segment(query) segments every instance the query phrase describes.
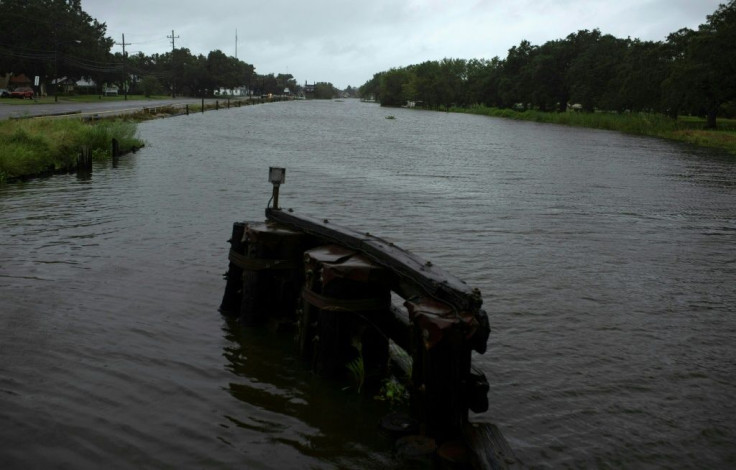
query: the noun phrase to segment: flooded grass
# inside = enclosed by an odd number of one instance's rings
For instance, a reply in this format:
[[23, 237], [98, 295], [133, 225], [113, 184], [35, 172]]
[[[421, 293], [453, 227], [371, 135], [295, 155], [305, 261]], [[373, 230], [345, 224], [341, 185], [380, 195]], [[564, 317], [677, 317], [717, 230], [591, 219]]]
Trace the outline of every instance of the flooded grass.
[[629, 134], [650, 136], [685, 142], [700, 146], [723, 149], [736, 155], [736, 119], [718, 119], [718, 130], [705, 130], [705, 119], [690, 116], [682, 117], [676, 120], [661, 114], [649, 113], [580, 113], [576, 112], [558, 113], [543, 112], [530, 110], [526, 111], [519, 111], [478, 106], [469, 108], [451, 108], [451, 112], [460, 112], [521, 120], [618, 131]]
[[82, 147], [87, 146], [96, 160], [103, 160], [111, 157], [113, 139], [118, 140], [121, 153], [142, 147], [143, 142], [136, 138], [136, 122], [118, 120], [104, 120], [91, 123], [68, 119], [27, 119], [0, 121], [0, 183], [28, 176], [70, 170], [76, 167], [78, 155]]

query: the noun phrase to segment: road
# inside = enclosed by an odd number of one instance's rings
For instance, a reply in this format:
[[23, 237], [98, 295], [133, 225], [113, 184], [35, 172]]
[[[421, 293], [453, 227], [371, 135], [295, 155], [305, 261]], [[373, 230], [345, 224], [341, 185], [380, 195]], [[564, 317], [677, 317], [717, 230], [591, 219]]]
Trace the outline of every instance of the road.
[[[69, 102], [63, 101], [56, 103], [15, 104], [9, 98], [0, 100], [0, 120], [23, 117], [32, 117], [73, 113], [77, 116], [82, 115], [99, 115], [124, 114], [138, 111], [144, 108], [156, 107], [173, 105], [180, 106], [187, 104], [201, 104], [201, 98], [182, 98], [149, 100], [107, 101], [103, 98], [98, 102]], [[205, 103], [214, 103], [216, 99], [206, 99]], [[226, 100], [220, 99], [221, 103]]]

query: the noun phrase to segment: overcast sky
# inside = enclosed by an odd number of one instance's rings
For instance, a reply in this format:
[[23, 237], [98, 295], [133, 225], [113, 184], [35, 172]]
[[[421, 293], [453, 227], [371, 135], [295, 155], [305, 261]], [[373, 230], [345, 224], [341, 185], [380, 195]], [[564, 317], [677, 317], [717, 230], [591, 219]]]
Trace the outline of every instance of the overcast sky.
[[[197, 56], [218, 49], [231, 56], [236, 56], [236, 29], [238, 58], [255, 66], [258, 74], [291, 73], [299, 83], [330, 82], [338, 88], [359, 87], [378, 72], [431, 60], [505, 57], [509, 48], [526, 39], [536, 46], [583, 29], [600, 29], [602, 33], [645, 40], [664, 40], [668, 34], [684, 27], [696, 29], [724, 0], [373, 0], [363, 1], [339, 0], [269, 0], [256, 2], [245, 0], [82, 0], [83, 11], [107, 25], [108, 35], [120, 43], [124, 33], [127, 52], [164, 53], [171, 50], [172, 29], [176, 48], [185, 47]], [[123, 51], [119, 44], [112, 51]]]

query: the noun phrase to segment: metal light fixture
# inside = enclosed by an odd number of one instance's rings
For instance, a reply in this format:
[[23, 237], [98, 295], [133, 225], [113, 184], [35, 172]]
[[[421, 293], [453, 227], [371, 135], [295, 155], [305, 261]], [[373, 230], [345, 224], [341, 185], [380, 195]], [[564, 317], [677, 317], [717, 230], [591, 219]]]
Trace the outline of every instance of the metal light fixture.
[[278, 210], [278, 203], [279, 189], [280, 185], [285, 182], [285, 175], [286, 169], [279, 167], [269, 167], [269, 180], [273, 185], [273, 208]]

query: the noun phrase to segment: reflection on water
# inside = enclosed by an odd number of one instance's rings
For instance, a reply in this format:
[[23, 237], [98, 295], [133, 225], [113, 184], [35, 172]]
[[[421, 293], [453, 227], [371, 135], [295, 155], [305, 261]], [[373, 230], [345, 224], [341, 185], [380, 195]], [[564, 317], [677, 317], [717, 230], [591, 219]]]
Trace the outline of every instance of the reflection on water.
[[[375, 468], [381, 466], [395, 467], [400, 463], [392, 458], [392, 440], [378, 430], [378, 419], [390, 412], [389, 408], [368, 394], [358, 394], [353, 387], [348, 387], [336, 381], [327, 381], [311, 375], [306, 363], [295, 354], [293, 338], [289, 335], [278, 334], [264, 329], [245, 329], [232, 321], [226, 320], [225, 334], [230, 343], [224, 348], [224, 356], [228, 361], [226, 367], [235, 377], [228, 385], [228, 392], [245, 406], [240, 414], [225, 417], [235, 426], [264, 435], [270, 440], [296, 448], [302, 456], [316, 459], [310, 465], [319, 467], [319, 461], [329, 462], [340, 468]], [[300, 465], [308, 466], [306, 461], [300, 460]]]
[[0, 466], [10, 468], [93, 467], [103, 460], [122, 467], [291, 468], [397, 468], [389, 443], [375, 428], [384, 404], [313, 377], [290, 347], [291, 339], [260, 330], [241, 329], [218, 316], [231, 226], [235, 220], [261, 220], [270, 191], [265, 175], [268, 166], [286, 166], [289, 176], [280, 196], [282, 206], [376, 234], [414, 251], [482, 290], [492, 329], [488, 353], [474, 358], [491, 382], [489, 411], [472, 419], [496, 422], [524, 462], [534, 466], [723, 467], [735, 461], [734, 361], [736, 250], [736, 164], [723, 154], [655, 140], [604, 132], [442, 113], [391, 109], [395, 119], [385, 119], [386, 109], [349, 101], [281, 103], [154, 121], [139, 125], [148, 146], [113, 166], [97, 164], [89, 178], [64, 175], [0, 187], [0, 327], [2, 331], [0, 375]]

